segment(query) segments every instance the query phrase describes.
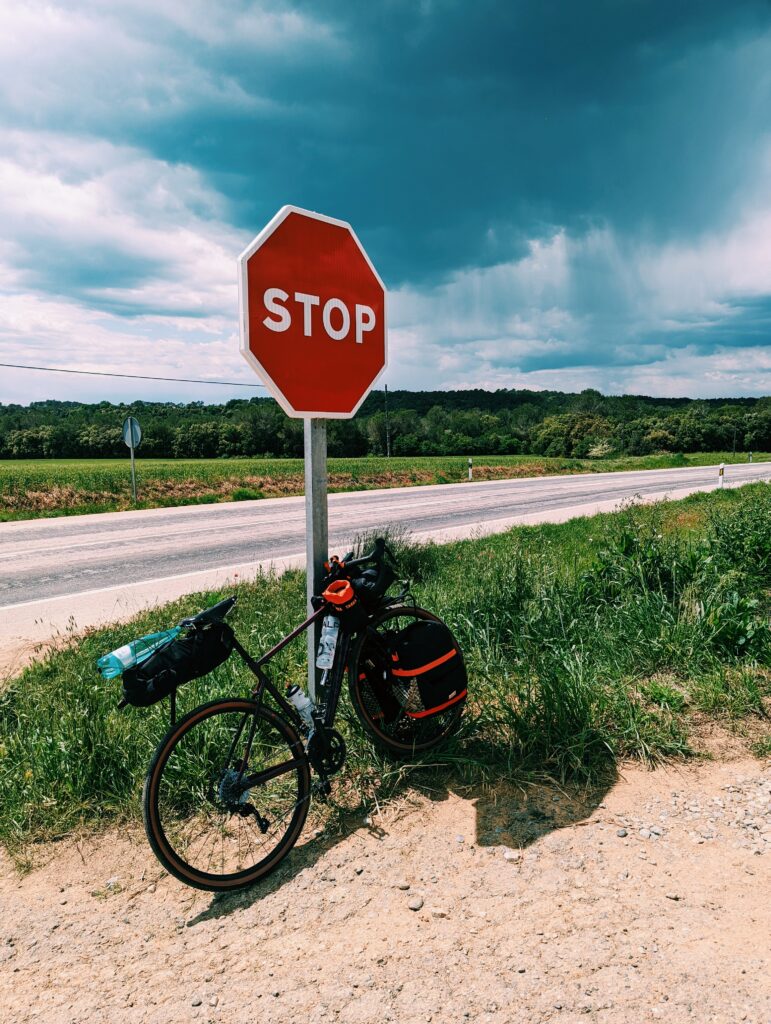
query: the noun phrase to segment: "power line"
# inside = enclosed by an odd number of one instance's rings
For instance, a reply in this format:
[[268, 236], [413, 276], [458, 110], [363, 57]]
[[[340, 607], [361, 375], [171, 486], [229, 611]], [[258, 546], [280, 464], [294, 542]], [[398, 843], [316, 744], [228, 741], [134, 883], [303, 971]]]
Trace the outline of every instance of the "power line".
[[157, 376], [130, 374], [102, 371], [88, 371], [53, 367], [35, 366], [0, 362], [0, 367], [23, 369], [27, 370], [110, 377], [119, 378], [200, 384], [211, 385], [237, 386], [249, 388], [266, 388], [263, 384], [252, 384], [241, 382], [179, 378], [173, 378]]

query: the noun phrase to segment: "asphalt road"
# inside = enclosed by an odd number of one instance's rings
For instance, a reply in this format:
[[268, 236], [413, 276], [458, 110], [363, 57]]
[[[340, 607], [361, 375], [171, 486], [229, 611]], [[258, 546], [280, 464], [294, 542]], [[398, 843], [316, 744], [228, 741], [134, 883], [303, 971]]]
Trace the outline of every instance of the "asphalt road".
[[[302, 558], [305, 526], [303, 497], [104, 514], [0, 524], [0, 609], [171, 578], [198, 577], [206, 571], [273, 561], [289, 564]], [[453, 537], [503, 529], [519, 521], [529, 522], [588, 514], [634, 496], [649, 497], [715, 487], [717, 467], [582, 475], [433, 486], [335, 494], [329, 497], [330, 549], [342, 554], [358, 534], [398, 524], [421, 536]], [[771, 464], [727, 466], [726, 482], [736, 484], [771, 477]]]

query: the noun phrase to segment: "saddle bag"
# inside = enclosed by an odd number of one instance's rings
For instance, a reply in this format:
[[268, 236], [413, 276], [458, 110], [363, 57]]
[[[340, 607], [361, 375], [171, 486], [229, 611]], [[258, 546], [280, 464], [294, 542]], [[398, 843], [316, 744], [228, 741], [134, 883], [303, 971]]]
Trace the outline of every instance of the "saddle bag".
[[207, 674], [224, 662], [232, 652], [234, 636], [230, 626], [218, 620], [202, 628], [197, 628], [180, 635], [168, 644], [154, 652], [148, 659], [138, 666], [123, 673], [123, 699], [132, 706], [146, 707], [154, 704], [168, 696], [181, 685]]
[[428, 621], [415, 621], [399, 632], [392, 644], [390, 672], [393, 693], [409, 717], [419, 719], [429, 717], [464, 701], [467, 696], [467, 674], [461, 653], [449, 629], [442, 622]]

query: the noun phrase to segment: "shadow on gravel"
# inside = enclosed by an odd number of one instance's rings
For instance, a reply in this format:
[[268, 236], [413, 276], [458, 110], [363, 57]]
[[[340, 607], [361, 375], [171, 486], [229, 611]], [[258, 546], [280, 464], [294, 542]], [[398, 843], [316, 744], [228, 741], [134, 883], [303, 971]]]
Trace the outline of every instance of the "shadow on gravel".
[[[506, 847], [515, 851], [523, 849], [552, 832], [586, 824], [618, 778], [615, 768], [609, 768], [591, 782], [559, 784], [552, 781], [513, 780], [505, 776], [482, 784], [468, 785], [450, 775], [442, 781], [433, 769], [429, 779], [417, 781], [413, 773], [401, 789], [392, 794], [386, 806], [413, 792], [435, 803], [440, 803], [454, 796], [473, 803], [476, 813], [474, 843], [480, 847]], [[322, 835], [310, 838], [295, 847], [276, 872], [254, 887], [236, 893], [215, 895], [208, 907], [188, 922], [189, 927], [248, 908], [286, 885], [342, 842], [358, 833], [382, 839], [389, 833], [375, 824], [362, 825], [363, 809], [342, 814], [333, 833], [327, 830]]]
[[480, 847], [503, 846], [513, 849], [523, 849], [555, 830], [586, 825], [618, 778], [616, 769], [610, 767], [589, 783], [569, 783], [561, 785], [548, 781], [514, 783], [508, 780], [500, 780], [494, 784], [486, 785], [470, 797], [475, 801], [476, 815], [476, 842]]

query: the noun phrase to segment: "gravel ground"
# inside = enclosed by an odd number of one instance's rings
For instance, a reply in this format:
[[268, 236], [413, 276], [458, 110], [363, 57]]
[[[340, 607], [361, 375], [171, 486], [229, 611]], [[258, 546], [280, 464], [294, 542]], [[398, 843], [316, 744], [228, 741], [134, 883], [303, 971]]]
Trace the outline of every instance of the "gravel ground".
[[573, 1022], [592, 1018], [613, 1024], [653, 1020], [767, 1024], [771, 1019], [771, 772], [758, 761], [740, 760], [649, 772], [632, 766], [608, 788], [588, 793], [536, 787], [412, 795], [343, 836], [311, 836], [267, 885], [242, 894], [220, 898], [186, 889], [160, 871], [141, 835], [130, 833], [62, 845], [45, 865], [20, 880], [6, 860], [0, 867], [0, 1015], [5, 1024], [36, 1022], [159, 1024], [183, 1022], [358, 1024]]

